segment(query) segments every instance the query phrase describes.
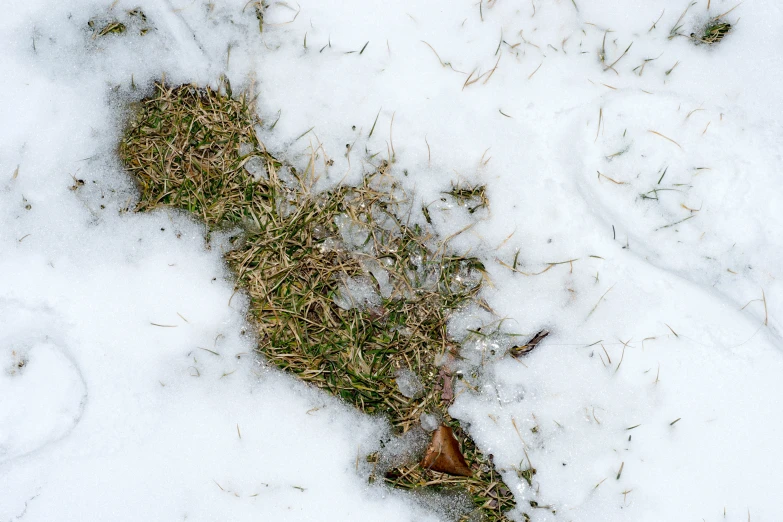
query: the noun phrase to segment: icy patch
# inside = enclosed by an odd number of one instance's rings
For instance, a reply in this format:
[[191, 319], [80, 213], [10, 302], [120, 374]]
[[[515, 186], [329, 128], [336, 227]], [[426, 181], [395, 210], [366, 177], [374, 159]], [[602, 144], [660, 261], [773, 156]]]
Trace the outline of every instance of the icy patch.
[[422, 413], [420, 417], [420, 422], [422, 429], [428, 432], [432, 432], [436, 430], [441, 424], [441, 420], [439, 416], [435, 414], [429, 413]]
[[261, 156], [253, 154], [255, 151], [255, 147], [249, 143], [240, 143], [239, 150], [239, 155], [243, 158], [242, 165], [247, 172], [249, 174], [257, 181], [268, 178], [268, 175], [265, 158]]
[[409, 369], [400, 369], [395, 372], [395, 381], [401, 394], [408, 398], [414, 399], [422, 396], [425, 390], [423, 384], [417, 375]]
[[335, 217], [335, 222], [341, 235], [343, 241], [350, 250], [357, 251], [371, 251], [373, 246], [370, 242], [369, 230], [360, 223], [358, 223], [349, 216], [345, 214], [341, 214]]
[[362, 310], [377, 308], [381, 305], [381, 300], [370, 278], [361, 276], [355, 277], [347, 276], [341, 281], [333, 298], [334, 303], [343, 309], [348, 310], [356, 308]]
[[377, 283], [380, 295], [385, 299], [387, 299], [391, 297], [395, 287], [391, 284], [389, 272], [383, 268], [382, 263], [386, 262], [390, 265], [393, 263], [391, 259], [385, 258], [380, 262], [373, 259], [361, 259], [362, 266], [367, 272], [371, 274], [375, 282]]
[[268, 172], [267, 172], [265, 160], [258, 156], [253, 156], [245, 161], [244, 166], [245, 170], [253, 177], [255, 181], [268, 178]]
[[380, 455], [376, 470], [376, 474], [382, 475], [387, 470], [412, 464], [419, 461], [423, 455], [426, 448], [430, 441], [430, 436], [422, 429], [418, 428], [414, 428], [399, 436], [388, 437], [384, 440], [380, 450]]

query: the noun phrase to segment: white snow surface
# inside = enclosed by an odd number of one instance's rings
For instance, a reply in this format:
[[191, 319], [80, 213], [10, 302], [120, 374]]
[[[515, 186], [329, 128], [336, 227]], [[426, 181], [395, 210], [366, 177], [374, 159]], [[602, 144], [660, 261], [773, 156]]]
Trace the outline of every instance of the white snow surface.
[[[451, 414], [462, 421], [483, 451], [492, 455], [520, 506], [513, 518], [538, 521], [779, 520], [783, 374], [781, 343], [783, 241], [781, 165], [783, 159], [781, 6], [770, 0], [747, 1], [726, 15], [733, 30], [716, 46], [698, 45], [669, 31], [689, 33], [737, 4], [718, 0], [690, 3], [582, 0], [373, 2], [355, 0], [268, 2], [263, 33], [245, 1], [79, 2], [7, 1], [0, 22], [4, 92], [0, 104], [0, 520], [436, 520], [441, 517], [398, 493], [367, 485], [356, 459], [375, 448], [386, 426], [261, 364], [254, 357], [243, 303], [221, 261], [222, 243], [205, 243], [203, 226], [176, 212], [126, 213], [136, 194], [115, 155], [128, 107], [155, 79], [215, 85], [221, 74], [256, 94], [264, 126], [260, 136], [272, 151], [303, 169], [313, 160], [322, 185], [356, 181], [381, 161], [428, 211], [441, 238], [455, 235], [451, 247], [483, 258], [491, 283], [482, 294], [496, 315], [464, 310], [449, 325], [456, 338], [491, 321], [525, 340], [544, 327], [552, 332], [528, 357], [513, 359], [502, 343], [470, 341], [463, 355], [479, 369], [466, 368]], [[89, 19], [122, 15], [138, 6], [146, 13], [152, 31], [91, 38]], [[453, 183], [486, 184], [489, 207], [471, 214], [443, 194]], [[532, 487], [516, 472], [534, 466]]]

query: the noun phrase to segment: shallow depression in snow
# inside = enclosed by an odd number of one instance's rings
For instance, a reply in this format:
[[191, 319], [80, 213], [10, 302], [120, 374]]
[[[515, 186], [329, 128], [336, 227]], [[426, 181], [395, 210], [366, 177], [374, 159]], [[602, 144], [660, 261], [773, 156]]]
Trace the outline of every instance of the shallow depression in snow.
[[58, 337], [58, 329], [48, 330], [52, 325], [46, 324], [52, 317], [44, 310], [25, 310], [18, 301], [0, 300], [0, 312], [8, 323], [0, 336], [0, 366], [0, 395], [3, 399], [0, 409], [0, 463], [27, 454], [68, 435], [80, 419], [87, 397], [86, 386], [79, 370], [68, 356], [70, 350], [52, 340], [52, 336]]

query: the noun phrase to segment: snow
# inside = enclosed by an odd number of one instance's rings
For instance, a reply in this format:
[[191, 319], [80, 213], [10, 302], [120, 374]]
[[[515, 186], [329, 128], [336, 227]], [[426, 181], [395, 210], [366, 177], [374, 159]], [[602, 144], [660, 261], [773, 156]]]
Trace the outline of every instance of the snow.
[[[417, 398], [423, 395], [425, 391], [423, 384], [415, 373], [408, 369], [399, 369], [395, 374], [395, 381], [401, 394], [409, 398]], [[423, 424], [427, 423], [426, 419]]]
[[[203, 227], [184, 215], [165, 211], [146, 215], [119, 212], [132, 202], [133, 189], [114, 156], [124, 117], [124, 105], [132, 78], [140, 87], [164, 74], [172, 81], [207, 81], [222, 66], [203, 57], [170, 8], [141, 5], [155, 29], [143, 37], [114, 35], [92, 41], [86, 25], [89, 17], [107, 12], [104, 4], [85, 2], [70, 5], [21, 3], [4, 7], [2, 72], [8, 87], [0, 107], [0, 318], [0, 520], [258, 520], [316, 520], [326, 514], [334, 520], [436, 520], [396, 493], [367, 485], [364, 475], [357, 472], [357, 458], [375, 450], [387, 427], [378, 419], [364, 418], [344, 404], [263, 366], [251, 355], [254, 343], [244, 319], [246, 304], [235, 292], [218, 243], [205, 244]], [[221, 48], [240, 34], [222, 27], [215, 33], [214, 45]], [[134, 6], [117, 5], [117, 12]]]
[[[357, 458], [374, 450], [385, 435], [385, 425], [260, 364], [252, 355], [253, 340], [217, 242], [205, 243], [203, 226], [178, 213], [127, 214], [135, 192], [114, 155], [129, 102], [153, 81], [212, 83], [225, 73], [235, 89], [255, 89], [265, 126], [258, 132], [268, 148], [303, 169], [315, 155], [322, 186], [357, 180], [381, 161], [428, 212], [441, 237], [453, 236], [452, 248], [482, 257], [491, 281], [482, 296], [496, 313], [464, 309], [448, 327], [464, 343], [465, 364], [451, 411], [501, 470], [521, 509], [533, 520], [776, 520], [783, 414], [777, 404], [783, 371], [779, 323], [783, 310], [780, 166], [783, 154], [779, 4], [764, 0], [743, 4], [727, 15], [733, 30], [716, 46], [696, 45], [682, 37], [667, 38], [688, 2], [513, 2], [272, 2], [264, 12], [264, 31], [245, 2], [116, 2], [14, 2], [5, 7], [1, 22], [5, 91], [0, 107], [0, 520], [164, 519], [375, 520], [438, 520], [404, 495], [367, 484]], [[145, 12], [152, 30], [92, 38], [86, 23], [138, 7]], [[526, 340], [545, 327], [552, 334], [520, 360], [506, 355], [511, 340], [499, 335], [478, 340], [465, 331], [491, 323]], [[443, 194], [455, 183], [485, 184], [490, 207], [471, 213]], [[685, 33], [735, 6], [730, 2], [700, 0], [681, 18]], [[347, 306], [371, 306], [374, 298], [359, 281], [346, 282]], [[427, 440], [418, 430], [391, 452], [399, 456]], [[361, 231], [345, 224], [343, 241], [361, 245]], [[516, 470], [535, 467], [531, 487]], [[263, 169], [248, 161], [250, 175], [264, 176]], [[367, 266], [380, 281], [385, 271], [380, 266]], [[421, 426], [429, 431], [437, 420], [424, 416]]]
[[441, 419], [439, 419], [437, 415], [430, 413], [423, 413], [420, 418], [421, 427], [426, 431], [429, 432], [435, 431], [441, 423]]

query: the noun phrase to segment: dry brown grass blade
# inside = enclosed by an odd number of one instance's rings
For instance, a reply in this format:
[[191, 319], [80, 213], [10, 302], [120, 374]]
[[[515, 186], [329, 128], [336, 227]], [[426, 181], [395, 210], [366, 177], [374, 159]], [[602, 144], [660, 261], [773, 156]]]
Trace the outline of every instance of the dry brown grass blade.
[[677, 146], [682, 150], [683, 148], [679, 143], [672, 139], [656, 131], [652, 130], [648, 130], [648, 132], [649, 132], [665, 139], [669, 141]]

